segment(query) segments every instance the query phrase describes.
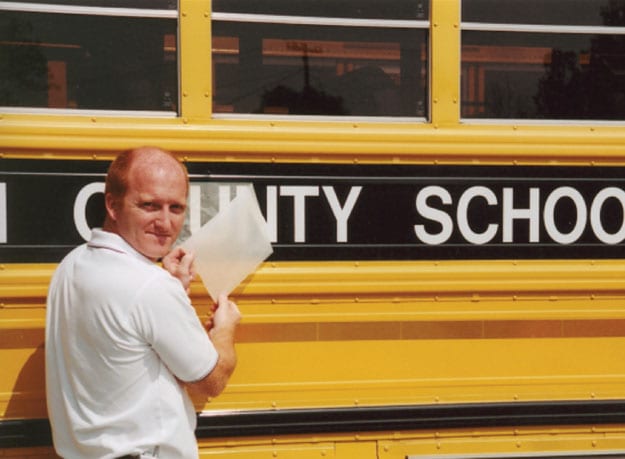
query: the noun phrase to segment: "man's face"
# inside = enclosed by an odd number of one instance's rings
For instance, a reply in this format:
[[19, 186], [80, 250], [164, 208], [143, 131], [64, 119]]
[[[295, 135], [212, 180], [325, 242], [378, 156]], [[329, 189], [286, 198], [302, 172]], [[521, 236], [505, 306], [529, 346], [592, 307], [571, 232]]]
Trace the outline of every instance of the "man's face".
[[172, 161], [171, 164], [163, 163], [137, 164], [132, 166], [130, 171], [128, 191], [120, 203], [111, 204], [109, 211], [116, 223], [117, 233], [138, 251], [152, 260], [156, 260], [167, 254], [176, 240], [184, 224], [187, 196], [187, 185], [185, 176], [179, 166]]

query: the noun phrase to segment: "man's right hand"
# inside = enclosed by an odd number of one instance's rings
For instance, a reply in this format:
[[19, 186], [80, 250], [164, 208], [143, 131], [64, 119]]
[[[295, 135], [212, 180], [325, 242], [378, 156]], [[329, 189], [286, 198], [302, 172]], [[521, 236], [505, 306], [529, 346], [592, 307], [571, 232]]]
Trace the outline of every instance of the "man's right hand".
[[231, 329], [232, 334], [233, 333], [241, 319], [241, 314], [236, 304], [228, 298], [225, 294], [221, 294], [218, 299], [218, 302], [215, 307], [211, 321], [212, 322], [210, 330], [219, 329]]

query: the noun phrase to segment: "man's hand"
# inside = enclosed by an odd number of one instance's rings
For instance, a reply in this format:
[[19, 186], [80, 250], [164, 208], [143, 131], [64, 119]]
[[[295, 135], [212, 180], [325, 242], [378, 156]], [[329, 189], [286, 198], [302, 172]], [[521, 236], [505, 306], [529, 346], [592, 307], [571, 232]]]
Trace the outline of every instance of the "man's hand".
[[195, 278], [194, 254], [190, 252], [186, 252], [183, 247], [177, 247], [168, 253], [162, 260], [163, 267], [181, 282], [187, 293], [189, 293], [191, 281]]
[[223, 294], [219, 296], [217, 304], [213, 305], [212, 310], [212, 315], [204, 325], [209, 332], [215, 328], [220, 329], [225, 329], [226, 332], [234, 334], [234, 332], [241, 319], [241, 314], [236, 303], [230, 301], [227, 295]]

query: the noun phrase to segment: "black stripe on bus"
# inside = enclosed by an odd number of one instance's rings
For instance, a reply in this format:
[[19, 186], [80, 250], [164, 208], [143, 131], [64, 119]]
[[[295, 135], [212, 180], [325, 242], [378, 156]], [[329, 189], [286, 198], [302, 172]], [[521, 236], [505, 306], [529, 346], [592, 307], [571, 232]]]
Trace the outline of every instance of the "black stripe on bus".
[[[621, 424], [625, 422], [625, 400], [594, 400], [590, 401], [567, 401], [416, 405], [363, 407], [242, 411], [199, 415], [196, 435], [199, 439], [204, 438], [287, 435], [292, 434], [307, 434], [440, 429], [490, 427]], [[0, 420], [0, 448], [47, 446], [52, 445], [50, 426], [47, 419]]]

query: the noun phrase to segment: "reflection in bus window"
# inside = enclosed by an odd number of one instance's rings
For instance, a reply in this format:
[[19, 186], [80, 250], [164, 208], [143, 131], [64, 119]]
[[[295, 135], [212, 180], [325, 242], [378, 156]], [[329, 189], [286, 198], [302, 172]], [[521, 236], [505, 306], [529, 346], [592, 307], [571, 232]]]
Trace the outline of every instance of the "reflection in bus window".
[[55, 5], [61, 5], [91, 7], [124, 8], [160, 10], [176, 10], [177, 6], [177, 0], [19, 0], [19, 3], [24, 4], [43, 4], [49, 7], [52, 2]]
[[463, 21], [472, 22], [507, 24], [577, 25], [588, 26], [625, 26], [625, 14], [615, 14], [615, 10], [622, 9], [625, 5], [624, 0], [462, 0], [461, 4]]
[[282, 24], [265, 24], [213, 21], [213, 57], [215, 90], [213, 104], [213, 113], [276, 114], [347, 116], [386, 116], [425, 117], [427, 74], [427, 31], [414, 28], [341, 27]]
[[175, 111], [177, 98], [176, 19], [72, 14], [55, 14], [3, 11], [0, 17], [0, 106], [17, 107], [123, 110]]
[[409, 20], [414, 19], [427, 20], [429, 16], [429, 4], [428, 0], [342, 0], [312, 0], [304, 1], [282, 0], [266, 0], [262, 1], [254, 0], [212, 0], [212, 9], [218, 12], [272, 15], [302, 16], [317, 17], [349, 18], [368, 19], [402, 19]]
[[612, 9], [605, 7], [600, 10], [606, 27], [546, 25], [512, 25], [503, 29], [500, 25], [463, 22], [462, 43], [462, 118], [581, 120], [625, 121], [625, 31], [610, 26], [623, 20], [625, 3], [612, 2]]

